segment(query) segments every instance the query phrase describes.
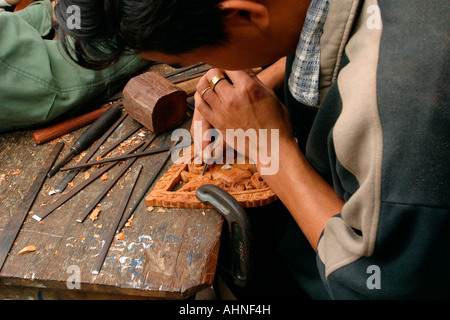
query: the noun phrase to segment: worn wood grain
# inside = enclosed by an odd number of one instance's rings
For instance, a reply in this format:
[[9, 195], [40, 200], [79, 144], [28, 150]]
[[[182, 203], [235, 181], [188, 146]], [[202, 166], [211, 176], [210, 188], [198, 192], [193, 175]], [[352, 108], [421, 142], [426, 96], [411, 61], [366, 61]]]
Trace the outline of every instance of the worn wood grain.
[[[215, 210], [207, 209], [203, 210], [167, 208], [161, 213], [158, 207], [149, 212], [143, 200], [134, 214], [131, 226], [124, 229], [125, 238], [121, 240], [114, 239], [100, 274], [95, 276], [90, 273], [99, 253], [115, 212], [120, 203], [123, 194], [139, 163], [144, 166], [140, 179], [130, 200], [129, 207], [133, 205], [136, 198], [146, 183], [145, 176], [151, 176], [153, 167], [165, 154], [161, 154], [138, 159], [128, 172], [118, 182], [100, 203], [101, 210], [97, 220], [86, 219], [84, 223], [75, 222], [81, 211], [97, 196], [109, 180], [98, 179], [41, 222], [35, 220], [28, 216], [21, 230], [0, 274], [0, 287], [10, 289], [2, 290], [1, 298], [18, 298], [19, 293], [32, 294], [37, 300], [39, 289], [42, 297], [51, 299], [61, 297], [87, 298], [107, 296], [118, 296], [167, 299], [180, 299], [189, 297], [212, 283], [216, 267], [219, 242], [223, 219]], [[52, 142], [33, 146], [32, 131], [27, 131], [0, 135], [0, 231], [6, 225], [43, 161], [53, 147]], [[48, 194], [66, 173], [61, 172], [46, 180], [31, 210], [34, 214], [61, 196]], [[139, 124], [129, 116], [111, 136], [100, 150], [98, 154]], [[86, 128], [82, 128], [58, 139], [70, 146]], [[170, 144], [169, 132], [155, 138], [152, 148]], [[141, 129], [130, 141], [129, 145], [149, 135], [148, 129]], [[73, 186], [68, 186], [64, 193], [85, 180], [85, 173], [81, 172], [73, 179]], [[80, 289], [68, 289], [76, 274], [73, 270], [79, 270]], [[17, 252], [29, 245], [35, 245], [36, 251], [21, 255]], [[121, 169], [121, 164], [108, 171], [108, 177], [112, 178]], [[160, 176], [173, 164], [169, 160]], [[95, 167], [85, 171], [91, 174], [99, 169]], [[60, 158], [68, 152], [68, 148], [64, 148]], [[109, 156], [119, 155], [115, 149]], [[189, 120], [182, 125], [189, 128]], [[71, 164], [82, 158], [80, 154]], [[130, 146], [124, 146], [125, 151]]]

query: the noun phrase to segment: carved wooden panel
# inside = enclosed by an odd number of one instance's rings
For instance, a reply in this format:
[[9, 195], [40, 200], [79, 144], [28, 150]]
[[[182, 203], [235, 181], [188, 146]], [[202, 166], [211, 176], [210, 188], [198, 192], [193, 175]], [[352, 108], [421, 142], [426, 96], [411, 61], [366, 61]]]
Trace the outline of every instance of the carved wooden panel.
[[162, 176], [146, 199], [146, 206], [155, 206], [185, 208], [212, 208], [200, 202], [196, 197], [195, 192], [198, 187], [205, 184], [214, 184], [219, 186], [229, 192], [244, 208], [257, 207], [269, 204], [277, 200], [277, 196], [262, 179], [254, 166], [248, 163], [244, 164], [214, 164], [210, 165], [202, 177], [201, 172], [203, 168], [203, 164], [197, 165], [193, 163], [194, 156], [193, 147], [185, 149], [187, 152]]

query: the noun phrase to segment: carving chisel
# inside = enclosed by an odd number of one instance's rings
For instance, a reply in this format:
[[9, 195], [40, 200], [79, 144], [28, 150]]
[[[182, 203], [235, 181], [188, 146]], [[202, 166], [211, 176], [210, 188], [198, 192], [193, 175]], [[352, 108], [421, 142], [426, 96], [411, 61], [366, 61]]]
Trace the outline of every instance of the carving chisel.
[[92, 274], [97, 275], [100, 271], [110, 246], [113, 242], [116, 231], [120, 221], [125, 211], [134, 189], [137, 183], [140, 173], [142, 169], [142, 165], [140, 165], [134, 178], [132, 184], [128, 189], [122, 201], [122, 203], [116, 215], [108, 233], [103, 246], [95, 264], [93, 269]]
[[123, 142], [129, 138], [140, 129], [143, 127], [140, 123], [135, 129], [133, 129], [108, 148], [102, 152], [99, 156], [101, 158], [105, 157], [108, 154]]
[[26, 196], [20, 204], [16, 214], [13, 216], [4, 228], [0, 235], [0, 270], [1, 270], [12, 246], [28, 213], [32, 206], [45, 180], [47, 172], [51, 169], [64, 145], [64, 143], [60, 141], [54, 148], [44, 164], [43, 168], [38, 173]]
[[74, 144], [71, 148], [70, 152], [56, 165], [50, 171], [46, 176], [51, 177], [57, 173], [61, 167], [71, 160], [74, 156], [78, 154], [87, 148], [105, 132], [120, 116], [122, 112], [122, 108], [118, 105], [110, 108], [89, 127]]
[[116, 232], [119, 233], [121, 229], [122, 230], [126, 223], [137, 208], [140, 204], [143, 199], [151, 186], [163, 168], [168, 159], [171, 157], [171, 154], [177, 143], [177, 141], [175, 141], [165, 155], [163, 159], [159, 160], [158, 165], [156, 169], [150, 179], [148, 180], [146, 185], [142, 190], [136, 201], [136, 202], [132, 208], [122, 219]]
[[[98, 196], [95, 200], [90, 203], [80, 215], [78, 219], [77, 218], [77, 222], [82, 223], [96, 206], [116, 183], [120, 178], [134, 163], [138, 158], [136, 157], [132, 159], [125, 165], [122, 168], [117, 174], [114, 178], [109, 180], [107, 185]], [[149, 146], [156, 137], [156, 135], [153, 135], [143, 147], [144, 150]]]
[[209, 163], [205, 162], [203, 168], [201, 172], [202, 177], [203, 176], [207, 168], [208, 164]]
[[140, 152], [135, 154], [129, 155], [123, 155], [115, 157], [107, 158], [102, 160], [75, 165], [70, 167], [66, 167], [59, 169], [62, 171], [78, 170], [78, 169], [90, 167], [96, 165], [112, 162], [126, 160], [132, 158], [142, 157], [156, 154], [164, 152], [170, 150], [170, 147], [161, 147], [163, 148], [159, 148]]
[[[109, 128], [100, 139], [98, 139], [96, 143], [91, 148], [88, 153], [84, 156], [82, 160], [78, 163], [81, 164], [88, 162], [97, 151], [100, 147], [108, 138], [111, 134], [125, 119], [128, 115], [124, 113], [114, 124], [114, 125]], [[49, 193], [50, 195], [56, 193], [62, 193], [67, 186], [73, 179], [81, 170], [75, 170], [66, 174], [66, 175], [54, 189], [53, 192]]]
[[[58, 208], [63, 204], [74, 196], [83, 189], [94, 181], [104, 173], [111, 169], [113, 167], [119, 163], [117, 162], [113, 162], [97, 171], [92, 174], [89, 179], [85, 180], [81, 183], [75, 187], [71, 189], [68, 193], [43, 209], [40, 213], [33, 215], [33, 219], [40, 221], [50, 214], [52, 212]], [[132, 153], [139, 149], [144, 144], [143, 142], [132, 148], [129, 153]]]

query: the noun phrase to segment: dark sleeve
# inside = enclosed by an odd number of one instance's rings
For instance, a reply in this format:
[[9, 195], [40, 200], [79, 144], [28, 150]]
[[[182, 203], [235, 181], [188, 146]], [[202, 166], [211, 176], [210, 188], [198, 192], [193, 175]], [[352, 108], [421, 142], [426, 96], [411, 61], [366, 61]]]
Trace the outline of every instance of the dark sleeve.
[[[417, 299], [450, 298], [450, 274], [450, 190], [449, 186], [450, 170], [450, 115], [448, 87], [449, 71], [448, 5], [446, 1], [379, 1], [383, 23], [382, 34], [377, 45], [372, 44], [376, 39], [365, 25], [368, 6], [375, 1], [366, 1], [358, 26], [346, 49], [346, 63], [317, 116], [307, 148], [308, 158], [319, 171], [329, 174], [334, 188], [346, 202], [342, 212], [329, 220], [319, 241], [317, 256], [317, 266], [330, 296], [336, 299]], [[320, 134], [326, 114], [330, 114], [330, 104], [339, 109], [339, 115], [333, 127]], [[374, 65], [373, 52], [378, 52]], [[317, 148], [319, 142], [325, 149]]]

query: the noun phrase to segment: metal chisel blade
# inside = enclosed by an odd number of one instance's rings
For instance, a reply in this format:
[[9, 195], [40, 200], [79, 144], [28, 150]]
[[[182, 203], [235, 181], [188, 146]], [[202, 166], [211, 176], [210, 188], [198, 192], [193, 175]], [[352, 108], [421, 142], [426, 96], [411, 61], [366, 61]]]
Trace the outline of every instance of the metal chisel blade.
[[[108, 139], [111, 134], [125, 119], [129, 115], [124, 114], [117, 120], [111, 128], [110, 127], [106, 133], [96, 142], [94, 146], [92, 146], [87, 154], [80, 160], [79, 164], [84, 163], [90, 160], [104, 142]], [[48, 195], [52, 195], [58, 193], [62, 193], [68, 185], [79, 172], [81, 170], [75, 170], [77, 171], [72, 171], [66, 174], [66, 175], [58, 184]]]
[[121, 204], [112, 224], [105, 240], [103, 246], [99, 255], [92, 271], [92, 274], [95, 275], [99, 274], [108, 251], [114, 239], [114, 236], [124, 213], [134, 189], [137, 183], [137, 181], [142, 170], [142, 165], [140, 165], [135, 176], [131, 185], [126, 192]]
[[74, 177], [78, 174], [79, 170], [75, 170], [68, 173], [67, 174], [54, 189], [53, 192], [56, 193], [62, 193], [70, 182], [72, 181]]

